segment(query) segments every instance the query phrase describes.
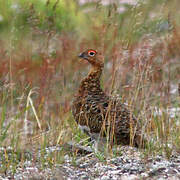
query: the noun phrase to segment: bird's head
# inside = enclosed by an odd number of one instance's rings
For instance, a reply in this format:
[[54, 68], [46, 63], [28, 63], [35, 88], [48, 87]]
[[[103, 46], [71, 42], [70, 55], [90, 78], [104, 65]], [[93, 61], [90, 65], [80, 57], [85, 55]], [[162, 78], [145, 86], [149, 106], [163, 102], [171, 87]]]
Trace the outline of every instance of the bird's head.
[[103, 67], [104, 65], [104, 57], [100, 54], [102, 53], [96, 52], [98, 51], [91, 49], [89, 49], [79, 54], [79, 57], [86, 60], [92, 65], [98, 67]]

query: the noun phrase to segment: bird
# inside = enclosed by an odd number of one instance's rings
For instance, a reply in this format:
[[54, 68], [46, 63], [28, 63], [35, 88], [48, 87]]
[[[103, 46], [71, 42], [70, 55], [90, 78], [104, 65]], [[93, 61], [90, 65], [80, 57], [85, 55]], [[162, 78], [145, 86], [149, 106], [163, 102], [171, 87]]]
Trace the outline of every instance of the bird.
[[93, 49], [88, 49], [79, 54], [79, 58], [89, 62], [91, 66], [91, 68], [88, 74], [81, 82], [78, 90], [74, 98], [72, 105], [72, 113], [75, 120], [81, 129], [89, 136], [96, 141], [107, 139], [106, 140], [109, 144], [113, 146], [115, 144], [120, 145], [129, 145], [137, 147], [143, 147], [144, 142], [142, 134], [140, 128], [139, 122], [128, 108], [128, 106], [122, 103], [121, 100], [105, 93], [101, 87], [101, 83], [100, 82], [102, 73], [104, 66], [104, 58], [103, 54]]

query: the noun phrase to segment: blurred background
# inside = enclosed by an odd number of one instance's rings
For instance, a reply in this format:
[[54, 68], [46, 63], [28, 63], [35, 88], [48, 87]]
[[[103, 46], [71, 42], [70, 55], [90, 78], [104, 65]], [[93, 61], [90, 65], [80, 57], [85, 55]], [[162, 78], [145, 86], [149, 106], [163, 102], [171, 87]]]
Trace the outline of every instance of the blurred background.
[[[42, 133], [47, 132], [47, 138], [51, 140], [46, 144], [60, 144], [78, 134], [77, 126], [72, 117], [71, 110], [71, 105], [73, 97], [77, 90], [81, 79], [88, 73], [89, 67], [87, 63], [78, 59], [77, 56], [80, 52], [88, 48], [92, 48], [102, 52], [105, 57], [105, 68], [102, 78], [102, 85], [105, 92], [117, 96], [129, 105], [136, 115], [139, 120], [141, 119], [144, 128], [148, 135], [154, 137], [151, 146], [161, 149], [165, 149], [168, 153], [174, 149], [179, 149], [180, 145], [180, 117], [178, 87], [180, 80], [180, 0], [160, 0], [156, 1], [148, 0], [39, 0], [0, 0], [0, 112], [1, 116], [0, 127], [0, 145], [9, 145], [21, 148], [28, 143], [36, 142], [33, 138], [40, 137]], [[39, 143], [44, 142], [44, 140], [37, 142]]]

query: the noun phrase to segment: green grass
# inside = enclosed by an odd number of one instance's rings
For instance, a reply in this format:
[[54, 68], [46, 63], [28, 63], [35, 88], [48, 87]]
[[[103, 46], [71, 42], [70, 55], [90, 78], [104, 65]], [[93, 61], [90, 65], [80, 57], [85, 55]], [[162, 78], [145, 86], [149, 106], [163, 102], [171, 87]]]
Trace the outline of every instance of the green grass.
[[[102, 84], [105, 92], [117, 95], [124, 101], [128, 102], [134, 113], [141, 121], [142, 126], [150, 140], [144, 152], [146, 156], [166, 153], [167, 158], [171, 156], [172, 151], [180, 151], [180, 133], [179, 121], [180, 117], [178, 113], [172, 118], [166, 110], [171, 107], [180, 107], [178, 93], [171, 94], [172, 84], [176, 89], [180, 78], [180, 65], [179, 61], [180, 51], [180, 26], [178, 9], [180, 5], [179, 1], [173, 0], [168, 2], [164, 1], [140, 1], [136, 6], [126, 5], [123, 13], [118, 12], [119, 4], [105, 6], [95, 3], [91, 3], [80, 6], [77, 1], [55, 1], [32, 1], [28, 3], [22, 0], [17, 1], [19, 11], [12, 8], [14, 1], [6, 1], [0, 0], [0, 4], [4, 3], [0, 8], [0, 15], [4, 18], [0, 23], [0, 127], [0, 147], [12, 147], [12, 156], [8, 158], [7, 152], [3, 151], [6, 159], [2, 165], [1, 172], [5, 172], [12, 167], [14, 173], [18, 164], [25, 161], [26, 156], [18, 156], [25, 151], [38, 153], [39, 148], [41, 153], [40, 158], [34, 157], [39, 161], [43, 168], [47, 166], [53, 167], [57, 163], [63, 163], [65, 154], [69, 154], [75, 159], [78, 154], [68, 152], [64, 149], [46, 154], [45, 148], [54, 145], [62, 145], [72, 139], [79, 143], [84, 139], [84, 146], [87, 142], [86, 136], [79, 131], [71, 113], [71, 102], [80, 81], [88, 72], [87, 64], [77, 59], [77, 55], [81, 51], [88, 48], [94, 48], [103, 52], [105, 56], [105, 68], [102, 79]], [[95, 154], [100, 160], [104, 161], [104, 154]], [[155, 109], [160, 109], [162, 114], [154, 114]], [[114, 151], [114, 156], [122, 153]]]

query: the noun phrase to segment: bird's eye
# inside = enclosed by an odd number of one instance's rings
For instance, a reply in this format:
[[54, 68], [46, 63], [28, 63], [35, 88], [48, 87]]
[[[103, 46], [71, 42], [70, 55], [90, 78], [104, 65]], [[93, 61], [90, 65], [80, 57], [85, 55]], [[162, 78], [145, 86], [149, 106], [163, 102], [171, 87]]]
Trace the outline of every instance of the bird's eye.
[[89, 56], [93, 57], [95, 55], [95, 51], [89, 51], [88, 54]]

